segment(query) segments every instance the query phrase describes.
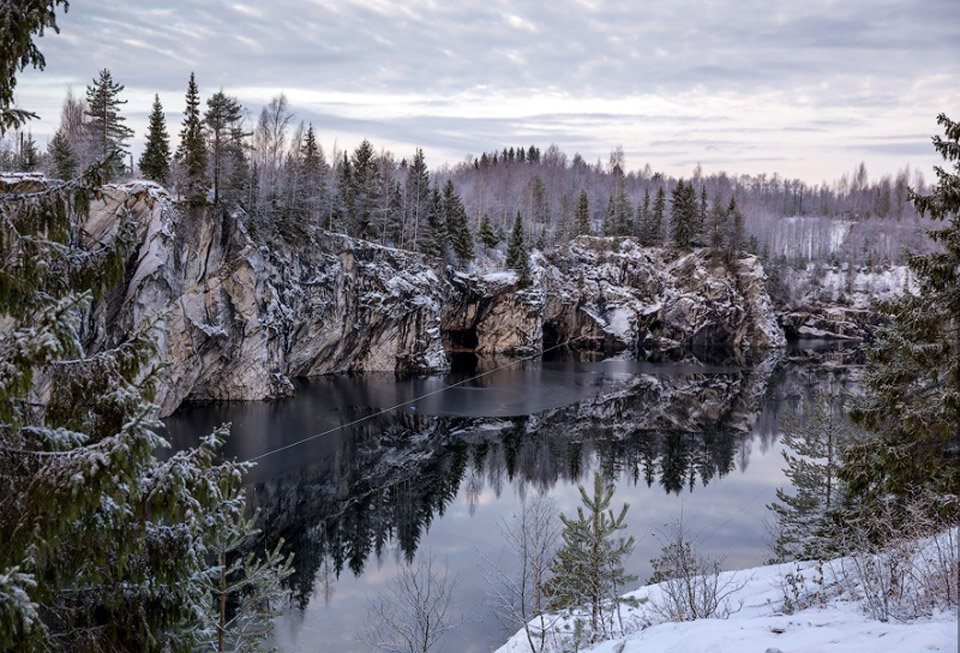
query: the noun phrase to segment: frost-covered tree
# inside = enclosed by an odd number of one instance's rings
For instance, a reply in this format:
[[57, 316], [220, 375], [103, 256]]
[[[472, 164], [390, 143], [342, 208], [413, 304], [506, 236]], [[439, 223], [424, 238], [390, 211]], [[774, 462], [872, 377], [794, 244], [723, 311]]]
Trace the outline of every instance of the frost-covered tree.
[[405, 228], [401, 246], [406, 246], [416, 251], [425, 251], [423, 238], [430, 195], [430, 180], [422, 149], [417, 148], [412, 164], [408, 168], [405, 183], [405, 195], [406, 199], [404, 220]]
[[447, 233], [451, 243], [452, 250], [460, 266], [464, 266], [475, 257], [473, 242], [467, 222], [466, 212], [459, 196], [456, 192], [451, 180], [447, 180], [444, 186], [443, 195], [443, 210], [445, 217]]
[[550, 566], [551, 576], [544, 586], [553, 609], [584, 607], [590, 612], [590, 631], [595, 635], [599, 634], [610, 611], [616, 609], [626, 584], [637, 579], [625, 571], [624, 563], [635, 547], [634, 537], [620, 534], [626, 528], [624, 521], [629, 505], [625, 503], [616, 515], [610, 507], [614, 492], [613, 485], [604, 482], [598, 472], [594, 476], [593, 492], [589, 495], [583, 486], [578, 487], [583, 505], [578, 507], [576, 519], [562, 515], [562, 544]]
[[47, 152], [50, 160], [52, 176], [57, 179], [64, 180], [72, 179], [76, 175], [79, 164], [79, 157], [67, 138], [62, 128], [56, 131], [48, 146]]
[[914, 190], [910, 193], [917, 210], [943, 225], [928, 234], [940, 247], [929, 254], [912, 254], [907, 261], [919, 285], [918, 291], [881, 306], [892, 322], [879, 331], [876, 344], [870, 349], [866, 399], [853, 412], [858, 423], [872, 432], [871, 436], [859, 440], [845, 452], [841, 475], [847, 486], [850, 500], [858, 506], [857, 516], [868, 524], [879, 510], [905, 509], [911, 502], [922, 498], [934, 517], [956, 523], [960, 482], [960, 124], [941, 114], [937, 119], [946, 134], [934, 137], [933, 146], [951, 167], [935, 167], [938, 183], [927, 195]]
[[484, 214], [481, 219], [478, 232], [478, 237], [479, 239], [487, 249], [492, 249], [501, 241], [498, 235], [494, 230], [487, 214]]
[[168, 133], [162, 106], [159, 99], [159, 95], [155, 94], [155, 97], [148, 120], [148, 131], [144, 151], [139, 160], [140, 174], [145, 178], [163, 185], [168, 184], [170, 173], [170, 161], [171, 157]]
[[180, 141], [176, 154], [176, 160], [179, 167], [179, 189], [187, 203], [192, 206], [201, 206], [205, 204], [209, 185], [207, 175], [207, 155], [200, 112], [200, 100], [195, 75], [191, 72], [186, 94], [186, 104], [183, 123], [180, 134]]
[[777, 526], [773, 550], [776, 561], [819, 558], [836, 547], [830, 527], [831, 512], [840, 507], [843, 491], [838, 476], [841, 452], [852, 437], [852, 426], [842, 408], [841, 398], [826, 390], [813, 402], [806, 404], [796, 416], [785, 421], [781, 442], [783, 446], [782, 455], [786, 464], [784, 474], [790, 482], [791, 491], [781, 487], [776, 490], [777, 501], [767, 506], [776, 516]]
[[652, 209], [649, 214], [649, 218], [641, 229], [640, 238], [642, 243], [646, 246], [659, 246], [663, 244], [663, 223], [666, 200], [663, 186], [659, 186], [653, 202]]
[[[121, 212], [114, 234], [83, 250], [81, 232], [90, 204], [118, 156], [117, 152], [76, 179], [22, 194], [16, 187], [0, 190], [0, 392], [0, 630], [1, 650], [161, 650], [172, 645], [187, 650], [261, 642], [270, 624], [270, 605], [279, 595], [279, 580], [287, 573], [276, 550], [262, 561], [239, 556], [239, 547], [252, 533], [240, 480], [247, 464], [215, 461], [224, 430], [202, 439], [200, 446], [157, 459], [155, 449], [165, 445], [152, 403], [160, 366], [153, 332], [140, 330], [110, 349], [88, 354], [81, 341], [80, 324], [90, 304], [125, 274], [135, 232], [133, 221]], [[11, 72], [6, 49], [0, 55], [0, 70]]]
[[720, 195], [717, 192], [713, 197], [711, 205], [706, 217], [705, 228], [707, 238], [710, 247], [718, 252], [723, 249], [726, 239], [726, 225], [728, 213], [722, 202]]
[[[120, 112], [121, 105], [126, 104], [127, 100], [121, 100], [119, 95], [126, 87], [114, 81], [109, 70], [105, 68], [99, 72], [98, 77], [86, 88], [87, 128], [95, 159], [101, 162], [111, 160], [111, 168], [105, 170], [109, 178], [117, 176], [123, 169], [123, 157], [127, 155], [126, 142], [133, 134], [133, 130], [124, 124], [125, 119]], [[114, 157], [114, 152], [123, 155]]]

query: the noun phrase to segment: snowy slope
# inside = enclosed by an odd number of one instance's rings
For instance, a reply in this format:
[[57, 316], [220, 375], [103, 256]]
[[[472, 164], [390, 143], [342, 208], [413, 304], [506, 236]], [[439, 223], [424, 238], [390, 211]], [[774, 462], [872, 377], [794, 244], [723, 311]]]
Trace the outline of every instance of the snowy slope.
[[[907, 653], [929, 651], [958, 651], [958, 616], [956, 610], [902, 623], [877, 621], [866, 615], [859, 602], [849, 599], [848, 592], [836, 592], [822, 604], [789, 614], [783, 612], [784, 594], [789, 591], [783, 579], [789, 574], [804, 573], [808, 590], [815, 586], [809, 581], [817, 575], [814, 562], [773, 565], [720, 573], [719, 584], [736, 588], [726, 604], [733, 613], [726, 619], [703, 619], [686, 622], [665, 622], [651, 606], [660, 599], [662, 586], [658, 584], [643, 587], [627, 595], [641, 602], [637, 608], [622, 607], [625, 635], [579, 649], [595, 653], [658, 653], [694, 651], [701, 653], [777, 653]], [[521, 629], [497, 653], [521, 653], [530, 651], [525, 634]], [[548, 650], [564, 650], [564, 644], [572, 650], [569, 631], [561, 627], [562, 634], [550, 633]], [[840, 568], [839, 560], [825, 564], [824, 574], [828, 587]]]

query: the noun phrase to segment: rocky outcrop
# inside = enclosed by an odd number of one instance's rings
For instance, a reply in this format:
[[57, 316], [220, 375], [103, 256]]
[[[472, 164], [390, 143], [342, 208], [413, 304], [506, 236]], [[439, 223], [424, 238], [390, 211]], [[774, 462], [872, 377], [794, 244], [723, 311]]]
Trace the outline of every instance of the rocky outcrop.
[[642, 247], [631, 239], [581, 237], [548, 258], [534, 253], [529, 283], [521, 283], [513, 272], [440, 274], [421, 256], [318, 230], [291, 244], [280, 240], [267, 243], [250, 233], [245, 222], [208, 211], [180, 212], [163, 189], [143, 181], [105, 188], [83, 231], [89, 247], [111, 239], [123, 215], [130, 214], [138, 234], [124, 283], [93, 305], [86, 320], [86, 339], [92, 351], [115, 345], [136, 329], [155, 324], [165, 377], [157, 398], [163, 414], [169, 414], [185, 399], [262, 399], [291, 393], [291, 378], [345, 371], [435, 372], [448, 368], [448, 353], [463, 349], [482, 355], [532, 355], [554, 346], [629, 352], [647, 360], [678, 359], [694, 354], [704, 360], [729, 357], [752, 358], [785, 342], [764, 287], [763, 270], [755, 258], [746, 255], [728, 263], [704, 250], [688, 252]]
[[[643, 248], [635, 240], [581, 236], [547, 260], [535, 255], [531, 287], [518, 292], [515, 276], [494, 284], [489, 277], [460, 277], [466, 312], [457, 306], [458, 328], [473, 329], [479, 352], [495, 351], [500, 342], [515, 351], [533, 351], [540, 342], [547, 347], [566, 342], [570, 347], [610, 351], [627, 350], [647, 359], [678, 359], [692, 353], [704, 358], [735, 356], [754, 357], [769, 349], [785, 346], [785, 339], [765, 288], [763, 270], [755, 257], [745, 255], [729, 263], [705, 249], [686, 252], [657, 248]], [[445, 318], [444, 327], [449, 329], [457, 320]], [[532, 334], [532, 338], [517, 337], [518, 333]]]
[[780, 315], [779, 320], [788, 340], [812, 339], [827, 340], [861, 341], [870, 339], [876, 327], [882, 324], [882, 318], [875, 311], [862, 308], [819, 304], [789, 311]]
[[119, 222], [117, 215], [128, 211], [136, 223], [139, 244], [131, 258], [125, 283], [94, 306], [86, 326], [92, 350], [113, 345], [135, 329], [154, 322], [162, 360], [168, 363], [157, 399], [163, 415], [171, 412], [185, 399], [262, 399], [291, 393], [291, 378], [346, 370], [428, 372], [443, 370], [448, 366], [440, 335], [442, 299], [448, 294], [446, 283], [416, 255], [320, 231], [295, 245], [280, 241], [258, 245], [241, 222], [213, 217], [208, 211], [183, 214], [175, 209], [163, 189], [149, 184], [137, 183], [107, 188], [84, 230], [91, 242], [106, 240]]

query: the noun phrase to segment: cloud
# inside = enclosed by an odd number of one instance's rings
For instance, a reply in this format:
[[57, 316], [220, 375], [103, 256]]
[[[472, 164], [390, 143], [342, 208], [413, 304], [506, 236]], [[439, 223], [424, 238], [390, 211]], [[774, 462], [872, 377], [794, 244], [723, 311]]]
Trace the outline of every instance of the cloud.
[[[272, 95], [286, 90], [298, 115], [332, 139], [350, 143], [362, 134], [412, 150], [414, 143], [430, 143], [435, 156], [448, 161], [526, 139], [578, 146], [587, 160], [604, 156], [615, 142], [656, 157], [661, 140], [688, 147], [688, 155], [660, 162], [695, 160], [702, 150], [719, 149], [732, 170], [758, 164], [784, 165], [784, 172], [820, 179], [826, 171], [846, 169], [866, 154], [873, 170], [897, 166], [896, 156], [920, 166], [923, 148], [862, 147], [853, 140], [930, 132], [934, 113], [960, 104], [960, 71], [950, 65], [960, 53], [954, 25], [960, 24], [960, 3], [950, 0], [904, 3], [893, 0], [812, 1], [774, 4], [759, 0], [653, 3], [475, 0], [461, 2], [362, 0], [331, 2], [183, 0], [176, 2], [102, 0], [96, 3], [75, 3], [60, 20], [62, 35], [46, 34], [39, 43], [49, 62], [46, 73], [25, 72], [18, 87], [20, 104], [39, 110], [46, 119], [32, 127], [39, 136], [52, 134], [67, 84], [80, 91], [103, 66], [127, 87], [131, 115], [145, 113], [148, 107], [133, 106], [157, 92], [175, 121], [189, 73], [195, 70], [203, 95], [222, 87], [242, 98], [253, 115]], [[757, 149], [763, 149], [770, 162], [756, 160]]]

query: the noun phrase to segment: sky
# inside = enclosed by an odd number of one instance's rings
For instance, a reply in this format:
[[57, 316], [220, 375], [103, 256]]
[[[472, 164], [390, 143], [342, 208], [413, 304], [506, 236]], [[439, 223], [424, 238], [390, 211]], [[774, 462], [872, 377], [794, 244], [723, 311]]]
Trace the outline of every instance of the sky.
[[80, 95], [104, 66], [125, 88], [125, 114], [136, 135], [131, 148], [139, 153], [154, 92], [159, 94], [175, 142], [189, 73], [194, 71], [204, 99], [220, 88], [242, 100], [252, 124], [270, 98], [284, 92], [299, 120], [313, 124], [326, 151], [355, 147], [364, 137], [408, 160], [422, 146], [431, 168], [513, 145], [558, 146], [571, 157], [578, 152], [588, 161], [607, 160], [612, 149], [622, 145], [629, 171], [645, 166], [677, 176], [690, 173], [698, 163], [707, 172], [779, 174], [813, 183], [835, 179], [864, 162], [872, 178], [910, 166], [928, 176], [939, 160], [930, 144], [938, 112], [960, 118], [960, 3], [956, 0], [738, 0], [637, 2], [596, 0], [506, 1], [498, 0], [356, 0], [223, 2], [218, 0], [74, 0], [59, 20], [60, 34], [49, 31], [38, 42], [48, 62], [44, 72], [28, 70], [19, 76], [17, 104], [42, 115], [29, 128], [42, 146], [56, 129], [67, 88]]

